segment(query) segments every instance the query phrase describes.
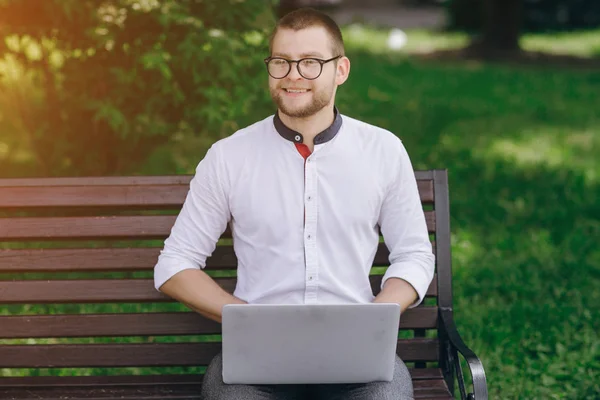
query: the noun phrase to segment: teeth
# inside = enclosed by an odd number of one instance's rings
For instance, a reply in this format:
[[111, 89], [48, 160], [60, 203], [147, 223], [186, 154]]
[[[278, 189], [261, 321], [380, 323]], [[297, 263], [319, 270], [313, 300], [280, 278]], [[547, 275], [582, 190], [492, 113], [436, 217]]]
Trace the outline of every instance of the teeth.
[[285, 89], [287, 92], [292, 93], [303, 93], [308, 91], [305, 89], [301, 90], [291, 89]]

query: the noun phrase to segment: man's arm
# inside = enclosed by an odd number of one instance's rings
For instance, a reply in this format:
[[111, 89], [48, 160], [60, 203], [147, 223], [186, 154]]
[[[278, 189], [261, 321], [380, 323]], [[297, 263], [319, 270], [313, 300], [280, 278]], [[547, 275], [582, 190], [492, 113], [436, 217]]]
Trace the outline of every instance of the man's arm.
[[408, 155], [402, 143], [398, 141], [399, 153], [394, 166], [392, 179], [381, 208], [379, 223], [386, 245], [390, 252], [390, 266], [384, 275], [380, 294], [375, 298], [374, 302], [392, 302], [400, 304], [402, 312], [409, 308], [415, 307], [422, 302], [433, 277], [435, 264], [421, 201], [413, 168]]
[[190, 184], [190, 188], [182, 208], [168, 237], [154, 269], [154, 281], [156, 289], [187, 306], [206, 317], [221, 322], [221, 310], [225, 304], [243, 302], [225, 291], [210, 277], [202, 270], [206, 265], [206, 260], [213, 252], [220, 237], [225, 230], [230, 217], [228, 202], [228, 181], [223, 169], [218, 147], [213, 145], [196, 169], [196, 173]]
[[245, 304], [247, 303], [230, 294], [224, 290], [209, 276], [204, 271], [195, 269], [187, 269], [178, 273], [171, 278], [159, 288], [163, 293], [186, 305], [195, 311], [208, 318], [220, 323], [222, 315], [222, 309], [225, 304]]
[[386, 281], [383, 288], [373, 301], [375, 303], [398, 303], [401, 307], [401, 312], [403, 312], [412, 304], [418, 300], [418, 295], [413, 286], [403, 279], [391, 277]]

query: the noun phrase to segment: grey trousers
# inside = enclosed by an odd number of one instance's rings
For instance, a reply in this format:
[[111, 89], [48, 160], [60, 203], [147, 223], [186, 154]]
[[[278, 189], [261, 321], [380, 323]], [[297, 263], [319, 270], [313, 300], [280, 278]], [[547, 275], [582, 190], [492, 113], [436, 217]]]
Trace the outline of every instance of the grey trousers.
[[396, 400], [413, 399], [413, 389], [411, 377], [407, 368], [400, 358], [396, 357], [394, 374], [392, 382], [374, 382], [363, 384], [325, 384], [303, 385], [239, 385], [225, 384], [222, 379], [222, 355], [218, 354], [211, 362], [203, 380], [201, 399], [206, 400], [328, 400]]

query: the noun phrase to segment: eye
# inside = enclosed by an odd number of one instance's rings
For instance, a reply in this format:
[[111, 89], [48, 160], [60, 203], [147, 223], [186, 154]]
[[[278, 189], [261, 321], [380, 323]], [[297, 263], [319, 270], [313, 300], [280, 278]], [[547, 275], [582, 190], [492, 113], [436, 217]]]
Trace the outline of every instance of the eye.
[[313, 59], [306, 59], [302, 61], [302, 64], [306, 66], [313, 66], [319, 64], [317, 60]]
[[287, 64], [287, 61], [283, 59], [273, 59], [269, 62], [273, 65], [276, 66], [283, 66]]

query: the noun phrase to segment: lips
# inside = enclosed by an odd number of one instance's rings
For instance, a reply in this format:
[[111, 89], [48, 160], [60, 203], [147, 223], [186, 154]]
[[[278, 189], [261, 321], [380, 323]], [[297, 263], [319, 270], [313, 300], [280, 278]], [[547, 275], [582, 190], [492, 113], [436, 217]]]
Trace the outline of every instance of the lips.
[[280, 89], [282, 90], [284, 94], [282, 95], [286, 98], [290, 99], [294, 99], [305, 98], [303, 97], [312, 90], [305, 88], [300, 88], [284, 87]]
[[288, 93], [292, 93], [296, 94], [296, 93], [300, 94], [301, 93], [305, 93], [310, 91], [310, 89], [294, 88], [283, 88], [284, 91]]

